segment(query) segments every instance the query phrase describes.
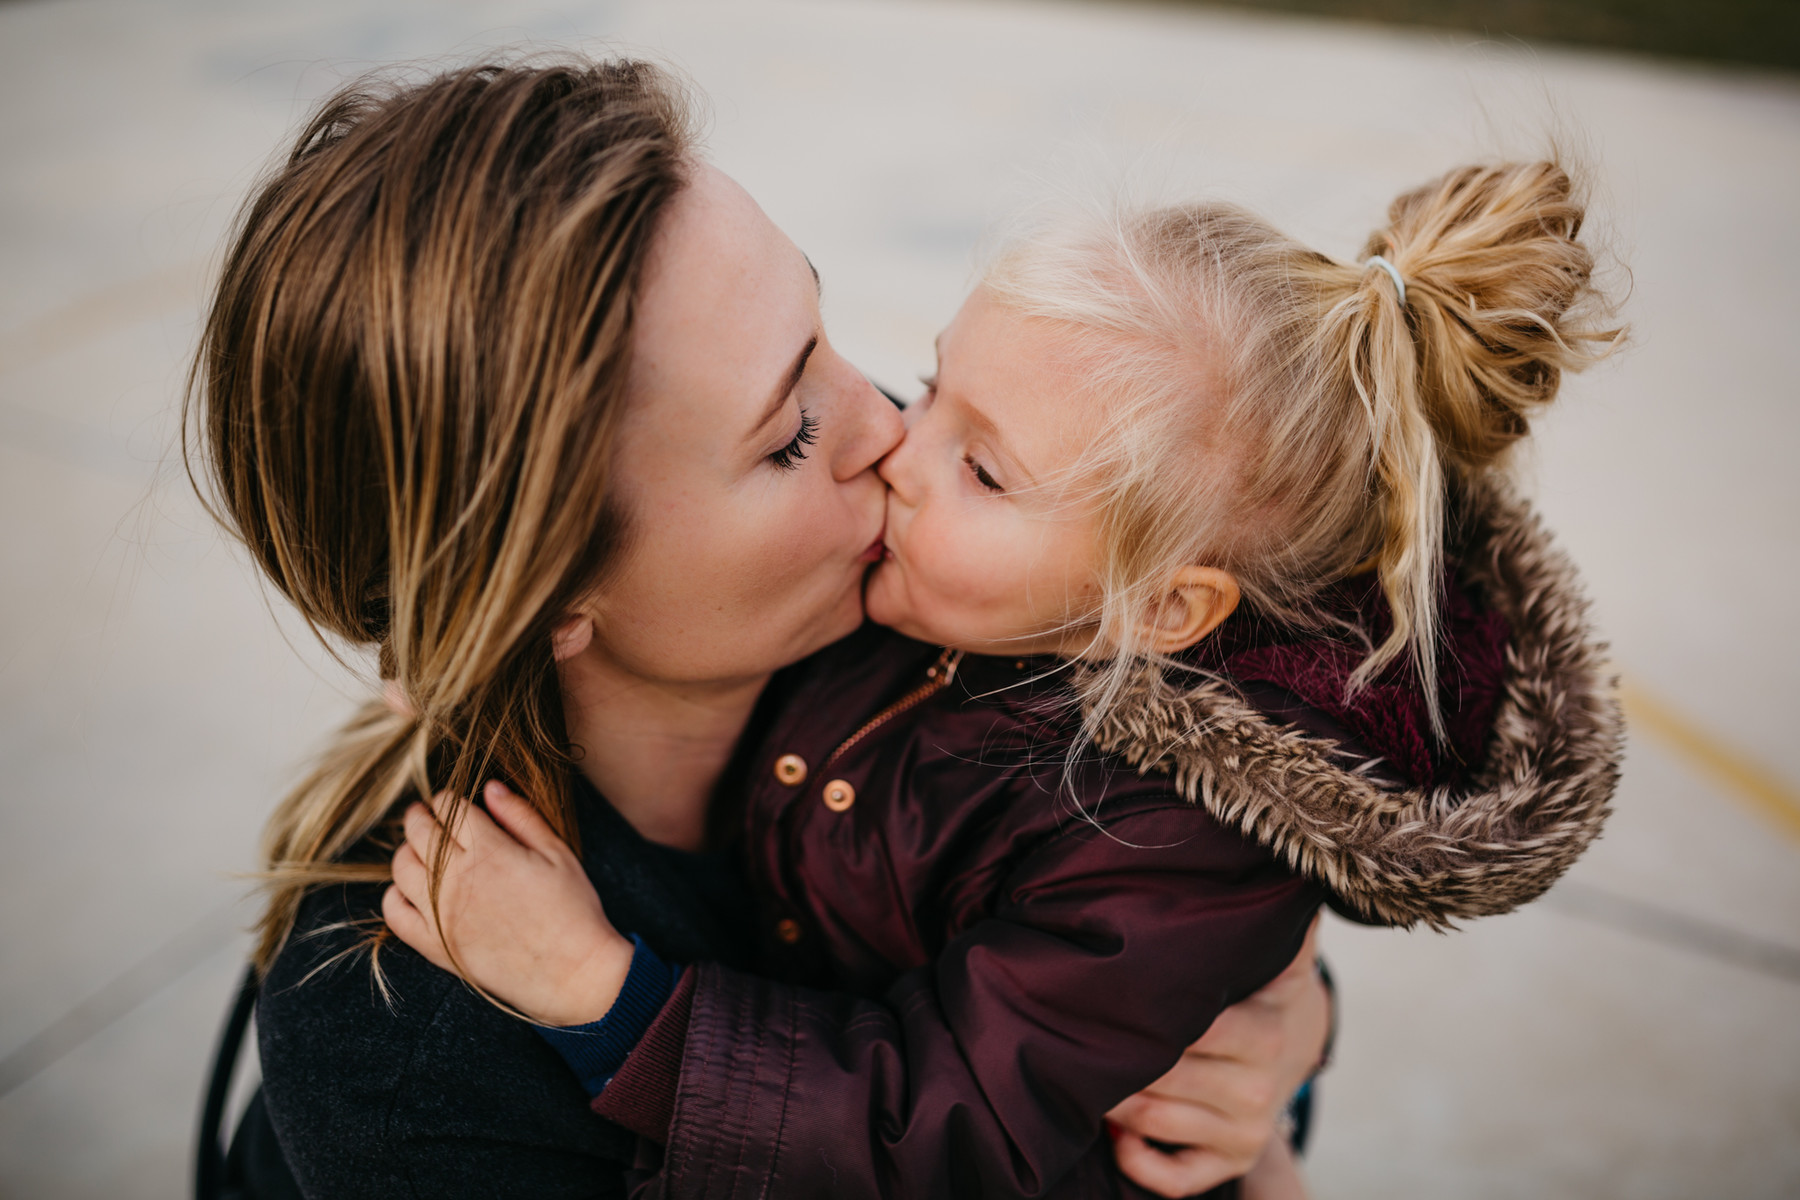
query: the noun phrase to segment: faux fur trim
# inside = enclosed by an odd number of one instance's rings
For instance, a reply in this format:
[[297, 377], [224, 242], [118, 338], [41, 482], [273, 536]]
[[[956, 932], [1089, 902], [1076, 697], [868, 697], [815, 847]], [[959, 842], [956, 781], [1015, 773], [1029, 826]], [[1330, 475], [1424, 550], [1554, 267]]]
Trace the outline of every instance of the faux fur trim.
[[1462, 575], [1512, 626], [1506, 677], [1484, 760], [1461, 789], [1387, 791], [1333, 759], [1331, 743], [1273, 724], [1220, 681], [1181, 691], [1150, 671], [1096, 724], [1096, 745], [1121, 755], [1141, 771], [1168, 773], [1181, 791], [1223, 822], [1270, 848], [1296, 870], [1327, 885], [1348, 909], [1373, 924], [1446, 928], [1456, 919], [1507, 912], [1539, 896], [1559, 878], [1601, 830], [1617, 780], [1623, 745], [1623, 724], [1601, 643], [1594, 640], [1575, 570], [1526, 503], [1492, 482], [1466, 492], [1469, 544]]

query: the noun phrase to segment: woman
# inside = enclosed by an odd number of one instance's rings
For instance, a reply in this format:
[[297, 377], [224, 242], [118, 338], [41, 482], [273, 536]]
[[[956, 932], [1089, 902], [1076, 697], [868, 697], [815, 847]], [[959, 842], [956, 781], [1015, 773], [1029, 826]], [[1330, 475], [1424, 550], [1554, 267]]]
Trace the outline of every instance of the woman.
[[[652, 67], [616, 63], [476, 66], [409, 86], [349, 90], [327, 105], [248, 206], [228, 257], [197, 367], [197, 408], [216, 511], [320, 634], [376, 651], [406, 710], [370, 703], [272, 818], [266, 843], [272, 893], [257, 957], [266, 972], [258, 1026], [268, 1113], [306, 1194], [622, 1195], [639, 1148], [628, 1133], [587, 1113], [579, 1085], [530, 1030], [382, 935], [379, 905], [395, 814], [408, 798], [508, 778], [575, 847], [612, 918], [674, 960], [749, 964], [760, 934], [725, 841], [745, 759], [782, 700], [774, 675], [859, 627], [863, 571], [880, 553], [884, 491], [873, 466], [901, 437], [898, 413], [823, 337], [812, 268], [737, 186], [696, 158], [682, 99]], [[1120, 1140], [1125, 1169], [1167, 1195], [1196, 1190], [1247, 1167], [1276, 1106], [1232, 1099], [1237, 1075], [1271, 1096], [1317, 1060], [1323, 1001], [1304, 970], [1287, 987], [1288, 1050], [1242, 1068], [1181, 1070], [1169, 1083], [1241, 1117], [1221, 1125], [1200, 1106], [1129, 1102], [1118, 1117], [1156, 1138], [1215, 1147], [1163, 1159], [1134, 1136]]]

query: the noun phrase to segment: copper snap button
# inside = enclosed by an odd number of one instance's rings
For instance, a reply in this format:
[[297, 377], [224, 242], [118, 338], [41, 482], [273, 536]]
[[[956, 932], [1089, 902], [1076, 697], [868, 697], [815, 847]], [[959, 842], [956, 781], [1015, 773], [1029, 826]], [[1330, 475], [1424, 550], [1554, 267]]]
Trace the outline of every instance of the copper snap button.
[[775, 925], [775, 932], [780, 941], [790, 946], [801, 940], [802, 930], [798, 922], [790, 918], [783, 918]]
[[780, 756], [774, 764], [774, 774], [777, 780], [784, 785], [794, 787], [804, 782], [808, 774], [808, 767], [804, 759], [792, 753]]
[[824, 803], [831, 811], [840, 813], [848, 810], [854, 804], [856, 796], [854, 788], [846, 780], [838, 779], [827, 782], [822, 793]]

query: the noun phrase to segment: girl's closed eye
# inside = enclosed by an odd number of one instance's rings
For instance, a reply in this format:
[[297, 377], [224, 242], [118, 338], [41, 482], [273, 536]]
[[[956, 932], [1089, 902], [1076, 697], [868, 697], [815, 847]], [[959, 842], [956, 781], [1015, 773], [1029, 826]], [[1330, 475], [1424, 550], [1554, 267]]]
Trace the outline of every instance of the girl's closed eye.
[[1000, 493], [1005, 490], [982, 465], [971, 455], [965, 455], [963, 461], [980, 486], [989, 492]]
[[793, 471], [807, 457], [806, 448], [816, 443], [817, 439], [818, 420], [802, 410], [800, 427], [792, 440], [769, 456], [769, 461], [780, 470]]

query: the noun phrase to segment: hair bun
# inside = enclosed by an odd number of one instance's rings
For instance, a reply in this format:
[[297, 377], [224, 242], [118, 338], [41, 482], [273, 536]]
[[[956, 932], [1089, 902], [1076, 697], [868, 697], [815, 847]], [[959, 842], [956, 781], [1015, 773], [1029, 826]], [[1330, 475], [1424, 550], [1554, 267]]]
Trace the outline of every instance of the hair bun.
[[1593, 284], [1594, 256], [1578, 239], [1585, 217], [1585, 203], [1571, 174], [1555, 161], [1462, 167], [1392, 202], [1387, 229], [1372, 235], [1365, 252], [1391, 260], [1408, 282], [1407, 314], [1417, 347], [1419, 399], [1449, 466], [1478, 471], [1492, 464], [1529, 431], [1530, 417], [1555, 398], [1564, 370], [1578, 370], [1609, 353], [1623, 331], [1603, 324], [1607, 308]]

